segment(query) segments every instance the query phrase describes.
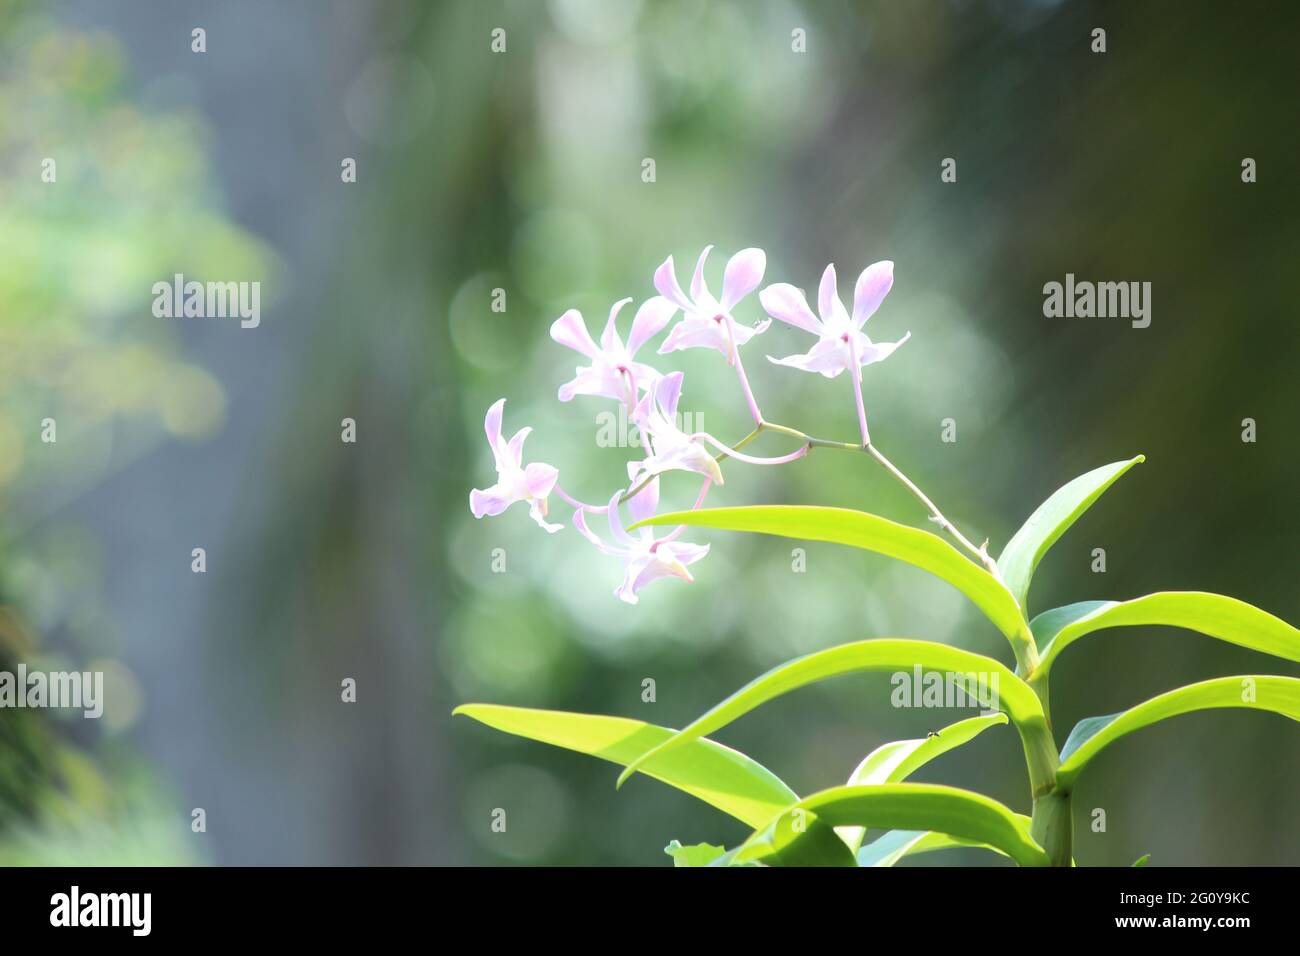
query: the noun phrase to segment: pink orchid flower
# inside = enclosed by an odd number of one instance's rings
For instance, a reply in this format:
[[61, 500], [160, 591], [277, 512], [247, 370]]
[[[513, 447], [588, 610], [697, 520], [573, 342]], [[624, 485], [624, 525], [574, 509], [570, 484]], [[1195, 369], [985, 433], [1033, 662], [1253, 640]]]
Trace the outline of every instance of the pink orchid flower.
[[873, 343], [862, 330], [865, 323], [877, 310], [893, 284], [893, 262], [882, 261], [867, 267], [860, 275], [855, 285], [853, 313], [850, 317], [838, 295], [834, 265], [828, 265], [822, 276], [818, 298], [820, 318], [813, 315], [802, 292], [792, 285], [780, 283], [766, 287], [760, 294], [760, 300], [765, 310], [773, 317], [818, 336], [819, 340], [807, 353], [779, 359], [767, 356], [772, 363], [788, 366], [834, 378], [847, 369], [865, 366], [885, 359], [910, 337], [910, 331], [895, 343]]
[[688, 434], [677, 424], [677, 410], [684, 376], [682, 372], [674, 372], [660, 379], [651, 390], [646, 393], [633, 412], [633, 422], [639, 429], [649, 456], [642, 461], [629, 463], [629, 476], [635, 484], [648, 474], [656, 475], [669, 470], [684, 470], [696, 472], [710, 478], [715, 484], [722, 485], [723, 479], [718, 463], [696, 435]]
[[766, 263], [764, 250], [753, 248], [744, 249], [734, 255], [726, 266], [721, 299], [715, 299], [708, 289], [703, 273], [706, 261], [712, 246], [707, 246], [700, 255], [691, 284], [691, 296], [687, 298], [677, 280], [672, 256], [668, 257], [655, 273], [654, 284], [663, 296], [683, 311], [683, 318], [671, 331], [659, 349], [660, 354], [688, 348], [715, 348], [734, 364], [737, 348], [767, 328], [771, 321], [766, 320], [753, 327], [738, 325], [731, 313], [735, 306], [761, 283]]
[[523, 443], [532, 430], [529, 426], [521, 429], [507, 442], [503, 442], [501, 430], [503, 410], [506, 399], [501, 398], [490, 407], [485, 418], [485, 432], [495, 460], [498, 482], [486, 490], [473, 489], [470, 494], [470, 508], [475, 518], [499, 515], [515, 502], [528, 501], [530, 515], [542, 528], [551, 533], [561, 530], [563, 526], [546, 522], [547, 498], [558, 478], [558, 470], [552, 466], [540, 463], [522, 464]]
[[[675, 541], [670, 538], [656, 539], [652, 528], [644, 527], [630, 534], [625, 529], [618, 512], [618, 502], [623, 492], [617, 492], [610, 500], [607, 515], [613, 543], [607, 543], [587, 528], [583, 511], [574, 512], [573, 523], [576, 529], [603, 553], [621, 558], [624, 568], [624, 578], [613, 594], [628, 604], [638, 604], [637, 592], [651, 582], [666, 577], [676, 577], [687, 582], [694, 581], [686, 566], [704, 558], [710, 547]], [[628, 501], [628, 509], [635, 522], [653, 516], [658, 506], [659, 481], [656, 477]]]
[[633, 361], [635, 354], [645, 342], [659, 333], [677, 311], [677, 306], [659, 295], [644, 302], [635, 315], [626, 346], [616, 331], [616, 320], [620, 310], [632, 299], [626, 298], [613, 304], [598, 348], [589, 334], [581, 313], [575, 309], [568, 310], [551, 325], [550, 335], [555, 341], [591, 359], [592, 365], [577, 368], [575, 379], [559, 387], [559, 401], [568, 402], [576, 395], [604, 396], [625, 402], [630, 410], [635, 406], [641, 390], [651, 388], [662, 375], [649, 365]]

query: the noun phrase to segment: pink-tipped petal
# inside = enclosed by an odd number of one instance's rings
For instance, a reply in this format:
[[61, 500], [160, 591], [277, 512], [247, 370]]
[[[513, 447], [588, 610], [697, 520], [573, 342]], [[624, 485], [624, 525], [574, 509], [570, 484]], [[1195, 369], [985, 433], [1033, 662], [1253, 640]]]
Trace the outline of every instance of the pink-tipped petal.
[[[630, 590], [635, 593], [649, 584], [669, 576], [677, 577], [689, 583], [693, 582], [691, 575], [680, 562], [659, 560], [655, 559], [639, 568], [639, 572], [632, 578], [630, 566], [628, 578], [631, 578]], [[625, 580], [625, 588], [629, 586]]]
[[520, 429], [510, 440], [507, 447], [512, 463], [517, 466], [521, 464], [522, 460], [522, 452], [524, 443], [529, 434], [532, 432], [532, 428], [527, 426]]
[[658, 466], [660, 470], [680, 469], [694, 472], [709, 478], [718, 486], [722, 486], [724, 482], [719, 463], [707, 449], [697, 442], [691, 441], [662, 456]]
[[631, 367], [638, 389], [652, 389], [663, 376], [658, 370], [644, 363], [634, 362]]
[[661, 544], [658, 549], [660, 551], [669, 550], [675, 559], [684, 565], [690, 565], [704, 558], [710, 551], [710, 545], [700, 545], [684, 542], [672, 542]]
[[703, 250], [697, 261], [691, 284], [691, 295], [693, 300], [698, 303], [703, 298], [709, 295], [708, 290], [704, 277], [704, 270], [707, 258], [713, 246], [708, 244]]
[[501, 429], [505, 398], [501, 398], [494, 403], [486, 413], [484, 425], [487, 439], [499, 467], [505, 455], [507, 450], [502, 440]]
[[675, 417], [681, 393], [684, 373], [680, 372], [674, 372], [665, 376], [657, 383], [655, 391], [655, 398], [667, 418], [671, 420]]
[[726, 331], [719, 323], [693, 316], [681, 320], [675, 325], [657, 351], [661, 354], [667, 354], [679, 350], [704, 347], [716, 349], [724, 354], [728, 354], [729, 348]]
[[619, 513], [619, 504], [624, 492], [619, 490], [611, 497], [607, 511], [607, 519], [611, 535], [617, 544], [627, 548], [632, 544], [632, 539], [627, 533]]
[[846, 369], [848, 361], [846, 349], [841, 348], [838, 340], [826, 339], [820, 341], [806, 353], [778, 359], [768, 355], [768, 360], [775, 364], [791, 367], [810, 372], [817, 372], [829, 377], [834, 377]]
[[759, 286], [764, 275], [766, 262], [765, 251], [757, 248], [747, 248], [733, 255], [725, 268], [723, 288], [720, 303], [724, 311], [730, 312], [737, 303]]
[[875, 313], [892, 287], [893, 279], [893, 262], [886, 260], [869, 265], [859, 276], [855, 286], [853, 313], [854, 324], [859, 328]]
[[645, 555], [627, 561], [623, 580], [613, 593], [626, 603], [634, 605], [638, 603], [637, 590], [637, 582], [643, 571], [653, 560], [653, 556]]
[[469, 498], [471, 511], [475, 518], [481, 518], [485, 516], [495, 516], [501, 514], [514, 500], [507, 491], [499, 484], [483, 490], [475, 489], [470, 492]]
[[738, 346], [746, 343], [755, 336], [764, 333], [771, 323], [771, 319], [765, 319], [751, 326], [734, 325], [734, 331], [735, 341]]
[[629, 355], [634, 356], [644, 343], [659, 333], [673, 317], [679, 307], [665, 296], [655, 296], [645, 301], [637, 311], [628, 340], [627, 347]]
[[599, 352], [586, 327], [581, 313], [575, 309], [569, 309], [551, 325], [550, 333], [553, 340], [590, 358], [594, 358]]
[[560, 401], [567, 402], [573, 399], [576, 395], [609, 395], [610, 390], [607, 375], [595, 367], [581, 367], [576, 370], [575, 378], [561, 386], [558, 391], [558, 397]]
[[558, 468], [542, 463], [531, 463], [524, 470], [524, 483], [529, 495], [536, 499], [543, 499], [550, 493], [558, 478]]
[[824, 324], [831, 321], [835, 313], [834, 304], [837, 297], [837, 279], [834, 264], [828, 264], [820, 281], [818, 295], [818, 306], [820, 316]]
[[639, 428], [644, 429], [653, 411], [654, 403], [654, 392], [648, 391], [638, 402], [631, 413], [631, 421]]
[[617, 301], [611, 308], [606, 325], [601, 338], [601, 347], [606, 352], [622, 351], [622, 343], [617, 333], [616, 322], [618, 314], [627, 303], [633, 301], [630, 297]]
[[778, 283], [764, 288], [760, 294], [760, 302], [767, 313], [777, 319], [816, 335], [821, 333], [821, 322], [811, 311], [802, 292], [792, 285], [785, 283]]
[[870, 343], [859, 349], [859, 356], [860, 364], [864, 366], [882, 361], [892, 355], [895, 350], [907, 341], [910, 337], [910, 331], [899, 340], [891, 343]]
[[683, 292], [676, 277], [673, 257], [670, 255], [655, 272], [654, 281], [655, 288], [666, 298], [683, 310], [690, 310], [693, 306]]

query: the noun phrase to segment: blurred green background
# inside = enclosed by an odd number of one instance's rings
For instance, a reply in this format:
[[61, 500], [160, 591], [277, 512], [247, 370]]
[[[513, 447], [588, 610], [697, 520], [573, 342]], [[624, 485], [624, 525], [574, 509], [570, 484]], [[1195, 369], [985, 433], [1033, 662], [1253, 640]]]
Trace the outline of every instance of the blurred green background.
[[[0, 862], [653, 864], [667, 841], [735, 843], [742, 825], [646, 778], [615, 792], [611, 765], [498, 734], [449, 712], [465, 700], [619, 714], [677, 727], [780, 660], [846, 640], [893, 635], [946, 641], [1010, 661], [1005, 641], [946, 584], [880, 558], [809, 544], [806, 573], [792, 573], [790, 542], [715, 534], [694, 585], [655, 584], [634, 609], [612, 597], [621, 571], [569, 530], [546, 537], [518, 506], [496, 520], [474, 521], [466, 494], [494, 480], [481, 429], [486, 406], [505, 395], [507, 429], [533, 425], [526, 458], [556, 464], [569, 493], [601, 502], [624, 480], [627, 451], [597, 447], [599, 399], [554, 400], [577, 358], [548, 339], [550, 321], [573, 306], [597, 329], [615, 298], [650, 296], [652, 271], [671, 252], [684, 279], [703, 244], [718, 244], [709, 281], [718, 289], [724, 257], [750, 244], [768, 251], [767, 279], [814, 289], [824, 263], [836, 262], [844, 294], [866, 263], [893, 258], [897, 280], [870, 333], [913, 340], [863, 379], [874, 439], [970, 536], [997, 551], [1042, 498], [1078, 473], [1141, 452], [1148, 456], [1055, 547], [1037, 575], [1031, 609], [1166, 589], [1218, 590], [1298, 622], [1295, 417], [1300, 401], [1292, 280], [1298, 253], [1293, 41], [1300, 16], [1292, 5], [919, 0], [906, 3], [572, 0], [544, 2], [0, 2], [0, 664], [104, 669], [110, 690], [105, 718], [0, 711]], [[1114, 746], [1077, 788], [1076, 855], [1086, 865], [1300, 863], [1300, 734], [1280, 717], [1228, 711], [1179, 717]], [[845, 678], [774, 702], [718, 735], [805, 791], [841, 782], [866, 751], [966, 715], [891, 709], [887, 677]], [[1170, 629], [1127, 629], [1082, 641], [1054, 673], [1057, 733], [1185, 682], [1238, 672], [1300, 673], [1290, 664]], [[779, 471], [732, 465], [709, 503], [806, 502], [858, 507], [924, 526], [914, 502], [865, 460], [821, 453]], [[752, 384], [769, 419], [850, 440], [856, 427], [849, 383], [772, 367], [761, 356], [804, 351], [808, 336], [777, 324], [745, 350]], [[151, 284], [174, 274], [262, 283], [262, 325], [153, 318]], [[926, 767], [915, 779], [964, 785], [1029, 811], [1020, 745], [1005, 727]], [[1153, 283], [1153, 322], [1043, 318], [1041, 288], [1065, 277]], [[647, 360], [687, 372], [684, 405], [724, 440], [748, 431], [744, 402], [719, 354], [698, 350]], [[665, 505], [689, 505], [695, 481], [666, 479]], [[919, 859], [920, 865], [991, 861], [965, 850]], [[191, 548], [207, 549], [208, 573], [190, 573]], [[57, 418], [58, 444], [39, 441], [44, 417]], [[339, 441], [342, 418], [357, 420], [357, 444]], [[1242, 158], [1258, 161], [1259, 182], [1241, 183]], [[357, 183], [340, 181], [342, 158], [357, 159]], [[1107, 29], [1107, 53], [1089, 51], [1094, 27]], [[207, 53], [191, 52], [192, 28], [207, 30]], [[1106, 809], [1106, 833], [1088, 829], [1092, 808]], [[57, 183], [41, 182], [43, 158], [57, 159]], [[339, 701], [345, 677], [357, 680], [357, 703]], [[957, 443], [939, 440], [944, 418], [957, 420]], [[957, 182], [939, 181], [946, 157], [957, 159]], [[495, 548], [506, 549], [507, 573], [490, 573]], [[508, 810], [507, 833], [490, 830], [496, 807]], [[1258, 441], [1240, 441], [1245, 417], [1257, 421]], [[505, 28], [506, 52], [490, 51], [492, 29]], [[1105, 575], [1089, 570], [1096, 547], [1107, 552]], [[766, 436], [757, 453], [789, 450]]]

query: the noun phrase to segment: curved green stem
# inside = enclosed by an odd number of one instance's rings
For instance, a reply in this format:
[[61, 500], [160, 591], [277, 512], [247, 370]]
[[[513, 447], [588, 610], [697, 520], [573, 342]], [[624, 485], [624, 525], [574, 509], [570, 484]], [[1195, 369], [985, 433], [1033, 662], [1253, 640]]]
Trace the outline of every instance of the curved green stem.
[[819, 439], [794, 428], [763, 421], [758, 428], [774, 431], [796, 439], [812, 447], [823, 447], [863, 452], [867, 453], [926, 508], [932, 521], [937, 524], [997, 578], [1001, 579], [995, 560], [988, 554], [985, 545], [977, 547], [948, 519], [927, 495], [872, 443], [857, 444]]

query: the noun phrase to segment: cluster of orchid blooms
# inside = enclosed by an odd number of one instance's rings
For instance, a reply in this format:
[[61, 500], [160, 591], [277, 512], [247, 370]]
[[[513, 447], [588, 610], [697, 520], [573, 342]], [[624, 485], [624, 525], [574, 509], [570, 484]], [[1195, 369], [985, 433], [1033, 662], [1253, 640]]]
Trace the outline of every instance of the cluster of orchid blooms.
[[[726, 263], [721, 296], [715, 299], [703, 276], [711, 245], [700, 254], [687, 296], [679, 284], [671, 255], [656, 271], [653, 283], [659, 294], [645, 301], [635, 313], [626, 344], [617, 331], [618, 314], [632, 299], [614, 303], [598, 344], [593, 340], [579, 311], [570, 309], [551, 325], [551, 338], [585, 357], [591, 364], [578, 367], [574, 379], [559, 388], [558, 398], [566, 403], [576, 396], [597, 396], [624, 403], [640, 433], [646, 458], [628, 463], [629, 486], [614, 493], [605, 505], [586, 504], [570, 496], [558, 484], [558, 469], [544, 463], [523, 464], [523, 444], [531, 429], [525, 426], [506, 442], [502, 437], [503, 397], [489, 407], [484, 425], [499, 476], [496, 485], [470, 493], [470, 509], [476, 518], [498, 515], [517, 502], [526, 502], [533, 519], [551, 534], [563, 527], [548, 521], [548, 497], [553, 494], [573, 507], [573, 527], [602, 552], [622, 560], [625, 576], [613, 593], [625, 602], [636, 604], [639, 589], [664, 576], [693, 581], [687, 567], [705, 556], [710, 547], [677, 541], [682, 525], [658, 539], [648, 526], [629, 532], [619, 513], [625, 504], [634, 524], [656, 514], [660, 475], [677, 470], [698, 473], [704, 480], [693, 508], [700, 508], [711, 486], [724, 484], [719, 461], [730, 458], [756, 465], [779, 465], [802, 458], [818, 441], [764, 421], [750, 387], [741, 357], [741, 348], [770, 326], [769, 318], [753, 325], [739, 325], [733, 314], [739, 303], [763, 282], [766, 254], [756, 247], [739, 251]], [[866, 267], [856, 281], [851, 314], [838, 296], [834, 265], [828, 265], [822, 275], [815, 315], [800, 290], [784, 282], [766, 286], [758, 296], [766, 314], [818, 337], [807, 353], [768, 361], [832, 378], [850, 370], [864, 449], [870, 446], [861, 388], [861, 367], [886, 359], [911, 333], [894, 343], [873, 343], [862, 329], [892, 287], [894, 264], [885, 260]], [[681, 312], [681, 316], [659, 347], [660, 355], [691, 348], [716, 349], [735, 370], [756, 428], [744, 443], [768, 426], [806, 439], [795, 452], [766, 459], [747, 455], [704, 432], [687, 433], [680, 427], [677, 409], [682, 390], [683, 372], [664, 373], [636, 359], [637, 353]], [[602, 539], [588, 527], [586, 514], [606, 514], [611, 540]]]

